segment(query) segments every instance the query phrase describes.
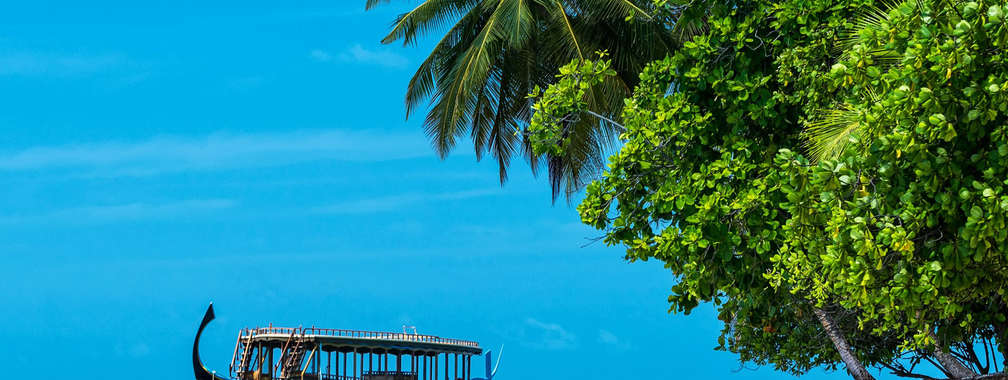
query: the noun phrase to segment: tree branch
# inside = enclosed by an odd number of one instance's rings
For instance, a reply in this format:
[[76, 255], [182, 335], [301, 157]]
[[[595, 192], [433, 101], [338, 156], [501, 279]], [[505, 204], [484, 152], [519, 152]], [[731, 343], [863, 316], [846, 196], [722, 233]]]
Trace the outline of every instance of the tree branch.
[[584, 112], [603, 120], [611, 124], [616, 127], [623, 132], [627, 132], [629, 130], [619, 123], [613, 120], [590, 110], [584, 109], [586, 110], [581, 110]]
[[995, 373], [964, 378], [962, 379], [969, 380], [987, 380], [994, 379], [1003, 380], [1008, 379], [1008, 372], [999, 372]]
[[936, 334], [929, 329], [928, 334], [935, 344], [934, 355], [936, 359], [941, 365], [947, 371], [951, 378], [958, 379], [975, 378], [978, 374], [965, 366], [960, 361], [950, 354], [942, 349], [942, 345]]
[[885, 363], [879, 363], [884, 367], [890, 370], [892, 374], [901, 377], [922, 379], [929, 380], [939, 380], [929, 376], [912, 373], [911, 371], [905, 369], [902, 365], [898, 368], [892, 365]]

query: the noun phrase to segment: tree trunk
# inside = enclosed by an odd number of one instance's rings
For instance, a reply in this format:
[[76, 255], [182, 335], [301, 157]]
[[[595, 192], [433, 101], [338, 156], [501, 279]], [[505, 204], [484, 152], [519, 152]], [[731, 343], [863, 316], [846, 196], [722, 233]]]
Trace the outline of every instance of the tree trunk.
[[968, 379], [969, 380], [1003, 380], [1008, 379], [1008, 372], [1000, 372], [996, 373], [989, 374], [976, 376]]
[[843, 333], [836, 325], [832, 317], [825, 311], [819, 308], [812, 308], [838, 352], [848, 371], [855, 380], [874, 380], [874, 378], [856, 357], [852, 349], [843, 335]]
[[937, 360], [946, 370], [952, 379], [965, 379], [979, 376], [980, 375], [968, 368], [947, 352], [943, 351], [941, 343], [934, 332], [928, 331], [929, 337], [934, 341], [935, 347], [934, 355]]

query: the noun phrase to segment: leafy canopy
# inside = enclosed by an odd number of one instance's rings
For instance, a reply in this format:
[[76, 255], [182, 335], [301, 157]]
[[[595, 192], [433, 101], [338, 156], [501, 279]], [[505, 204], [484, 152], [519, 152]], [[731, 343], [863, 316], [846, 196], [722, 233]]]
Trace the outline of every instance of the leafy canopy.
[[[671, 310], [687, 313], [704, 301], [716, 305], [724, 325], [718, 348], [737, 353], [741, 360], [800, 374], [816, 366], [877, 366], [901, 376], [921, 376], [916, 364], [928, 361], [951, 378], [999, 372], [1008, 349], [1008, 227], [1008, 117], [1008, 81], [1006, 5], [1002, 0], [959, 1], [923, 0], [889, 5], [863, 0], [728, 1], [709, 8], [706, 33], [696, 35], [672, 56], [648, 65], [621, 116], [623, 147], [609, 159], [608, 170], [589, 186], [579, 209], [583, 222], [605, 231], [605, 242], [625, 246], [628, 261], [658, 259], [678, 277], [669, 299]], [[538, 150], [563, 156], [569, 147], [560, 138], [567, 118], [584, 110], [579, 92], [613, 74], [605, 60], [572, 65], [563, 70], [557, 85], [544, 91], [529, 131]], [[830, 341], [827, 324], [816, 312], [830, 317], [847, 342]], [[845, 348], [854, 354], [852, 361], [840, 357]]]

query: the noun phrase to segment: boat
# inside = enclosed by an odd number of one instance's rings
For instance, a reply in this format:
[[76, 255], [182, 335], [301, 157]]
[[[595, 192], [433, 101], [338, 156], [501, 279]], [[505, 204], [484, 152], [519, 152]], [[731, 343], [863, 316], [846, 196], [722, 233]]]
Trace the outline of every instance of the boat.
[[[492, 368], [492, 352], [483, 350], [477, 342], [417, 334], [414, 326], [411, 334], [406, 329], [413, 326], [404, 326], [402, 333], [304, 327], [288, 328], [272, 326], [240, 329], [227, 378], [204, 366], [199, 356], [199, 342], [205, 328], [216, 316], [211, 302], [197, 331], [193, 347], [193, 366], [196, 380], [442, 380], [493, 380], [500, 358]], [[485, 361], [485, 378], [472, 377], [472, 358], [483, 354]]]

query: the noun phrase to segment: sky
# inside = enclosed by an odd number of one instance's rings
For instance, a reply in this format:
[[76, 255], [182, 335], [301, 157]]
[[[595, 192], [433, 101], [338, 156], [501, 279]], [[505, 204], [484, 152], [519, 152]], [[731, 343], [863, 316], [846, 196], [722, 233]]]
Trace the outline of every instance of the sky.
[[[465, 141], [444, 161], [433, 155], [418, 118], [404, 119], [404, 87], [434, 40], [429, 37], [414, 47], [380, 44], [391, 20], [412, 2], [364, 11], [363, 1], [63, 2], [41, 1], [7, 3], [0, 15], [0, 307], [0, 357], [6, 377], [55, 377], [70, 371], [76, 379], [101, 379], [121, 375], [136, 379], [191, 379], [190, 348], [203, 311], [213, 301], [218, 317], [202, 335], [203, 362], [213, 370], [227, 372], [240, 328], [268, 325], [394, 331], [413, 324], [419, 333], [477, 341], [486, 349], [504, 348], [497, 379], [556, 378], [598, 379], [706, 377], [740, 379], [790, 378], [767, 368], [740, 365], [732, 354], [713, 350], [721, 326], [709, 306], [688, 316], [668, 313], [667, 296], [675, 278], [658, 262], [625, 263], [622, 248], [589, 243], [602, 233], [581, 224], [572, 205], [551, 202], [548, 184], [519, 163], [511, 168], [511, 180], [502, 188], [494, 162], [479, 162]], [[813, 370], [806, 378], [845, 378], [844, 374]]]

